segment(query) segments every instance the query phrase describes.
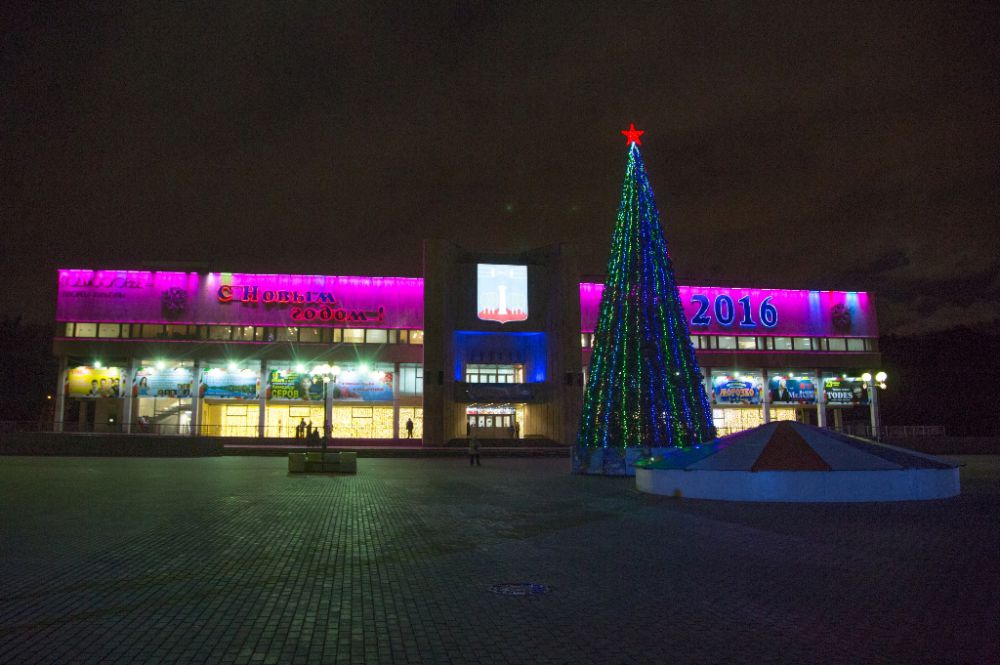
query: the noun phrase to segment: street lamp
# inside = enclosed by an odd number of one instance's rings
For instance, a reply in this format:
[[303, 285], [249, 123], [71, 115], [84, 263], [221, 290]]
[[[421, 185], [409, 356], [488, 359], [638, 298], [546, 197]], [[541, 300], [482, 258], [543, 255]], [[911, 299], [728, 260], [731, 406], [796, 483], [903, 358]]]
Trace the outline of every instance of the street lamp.
[[326, 363], [315, 367], [309, 374], [323, 380], [324, 409], [324, 434], [321, 445], [321, 470], [325, 473], [325, 464], [328, 442], [332, 435], [332, 423], [331, 419], [332, 411], [333, 390], [331, 388], [331, 383], [335, 385], [338, 377], [341, 371], [338, 365], [333, 366]]
[[878, 392], [887, 388], [886, 381], [888, 377], [887, 373], [883, 371], [878, 371], [874, 376], [869, 372], [865, 372], [861, 376], [865, 388], [869, 390], [870, 419], [873, 437], [876, 441], [880, 440], [880, 417], [878, 403]]

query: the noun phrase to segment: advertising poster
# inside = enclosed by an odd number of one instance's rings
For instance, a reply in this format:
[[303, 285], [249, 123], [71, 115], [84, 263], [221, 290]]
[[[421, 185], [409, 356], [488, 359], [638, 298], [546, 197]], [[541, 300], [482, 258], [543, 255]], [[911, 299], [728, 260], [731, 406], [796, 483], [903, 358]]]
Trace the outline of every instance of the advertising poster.
[[266, 399], [271, 400], [323, 401], [323, 383], [321, 378], [313, 377], [308, 374], [299, 374], [290, 370], [272, 369], [270, 373], [269, 383], [267, 388]]
[[714, 374], [712, 380], [712, 397], [715, 404], [741, 405], [757, 405], [761, 404], [762, 378], [758, 376], [744, 375]]
[[244, 400], [257, 399], [259, 392], [259, 380], [255, 371], [247, 369], [231, 371], [227, 369], [213, 368], [204, 372], [201, 380], [200, 391], [200, 396], [204, 398], [213, 398]]
[[333, 401], [390, 401], [394, 398], [392, 394], [393, 372], [380, 372], [367, 375], [366, 378], [361, 378], [361, 374], [339, 378], [333, 385]]
[[117, 398], [123, 396], [121, 389], [122, 372], [121, 368], [112, 367], [106, 368], [97, 368], [83, 366], [72, 368], [68, 373], [68, 377], [66, 394], [70, 397], [79, 398], [94, 398], [107, 397]]
[[867, 405], [869, 401], [868, 390], [860, 377], [836, 377], [824, 378], [824, 390], [828, 404], [853, 405]]
[[154, 367], [141, 367], [133, 379], [132, 393], [134, 397], [158, 397], [187, 398], [191, 397], [193, 381], [192, 369], [181, 367], [159, 370]]
[[770, 377], [769, 382], [770, 399], [771, 403], [815, 404], [816, 400], [816, 382], [810, 377], [781, 376]]
[[528, 314], [527, 266], [518, 265], [477, 264], [477, 311], [479, 320], [492, 321], [502, 323], [527, 320]]

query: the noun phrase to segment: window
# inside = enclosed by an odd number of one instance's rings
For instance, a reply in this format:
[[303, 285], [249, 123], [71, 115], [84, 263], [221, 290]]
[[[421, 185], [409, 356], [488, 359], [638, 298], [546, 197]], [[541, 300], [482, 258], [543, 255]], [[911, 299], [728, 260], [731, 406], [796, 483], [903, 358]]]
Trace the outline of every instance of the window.
[[343, 329], [343, 343], [364, 343], [365, 329]]
[[67, 337], [71, 337], [74, 336], [74, 323], [65, 323], [65, 331], [64, 335]]
[[741, 336], [737, 338], [738, 349], [743, 350], [756, 350], [757, 346], [757, 341], [756, 337], [748, 336]]
[[774, 337], [773, 340], [775, 350], [784, 351], [793, 349], [792, 340], [788, 337]]
[[105, 338], [116, 338], [120, 336], [120, 324], [102, 323], [98, 325], [98, 337]]
[[331, 343], [342, 343], [342, 330], [338, 328], [333, 328], [335, 329], [331, 329]]
[[387, 331], [383, 329], [368, 329], [365, 333], [365, 342], [371, 344], [382, 344], [387, 343], [388, 339]]
[[298, 341], [298, 327], [283, 326], [276, 329], [276, 337], [277, 341], [282, 341], [293, 342]]
[[77, 323], [75, 327], [76, 332], [75, 337], [97, 337], [97, 324], [93, 323]]
[[864, 351], [865, 349], [864, 340], [860, 338], [847, 338], [846, 341], [848, 351]]
[[523, 383], [523, 365], [472, 364], [466, 365], [465, 376], [465, 381], [471, 383]]
[[264, 342], [271, 342], [275, 341], [275, 329], [270, 327], [255, 327], [254, 336], [255, 341]]
[[387, 330], [387, 342], [391, 344], [397, 343], [398, 339], [399, 331], [395, 330]]
[[797, 337], [793, 339], [793, 348], [796, 350], [812, 350], [813, 346], [812, 342], [813, 342], [812, 338], [804, 337]]
[[584, 348], [588, 348], [590, 344], [589, 343], [589, 335], [585, 333], [581, 333], [581, 347]]
[[411, 330], [409, 337], [409, 344], [423, 344], [424, 334], [423, 330]]
[[232, 327], [228, 326], [211, 326], [209, 329], [209, 335], [208, 339], [213, 340], [229, 340], [232, 336]]
[[303, 343], [320, 343], [322, 340], [322, 329], [315, 327], [304, 327], [299, 329], [299, 341]]
[[692, 346], [695, 350], [700, 348], [700, 337], [697, 335], [691, 335], [690, 338]]
[[238, 326], [233, 329], [233, 339], [244, 341], [254, 341], [254, 326]]
[[164, 327], [160, 325], [143, 324], [141, 327], [141, 337], [147, 339], [155, 339], [160, 337], [163, 335]]
[[413, 364], [405, 363], [400, 365], [399, 390], [401, 394], [422, 394], [423, 384], [423, 371], [422, 364]]
[[166, 338], [185, 338], [188, 334], [188, 326], [184, 325], [166, 325], [164, 331]]
[[735, 349], [737, 348], [735, 336], [718, 336], [718, 349]]
[[843, 338], [831, 338], [827, 340], [828, 344], [829, 351], [846, 351], [847, 349], [846, 340]]

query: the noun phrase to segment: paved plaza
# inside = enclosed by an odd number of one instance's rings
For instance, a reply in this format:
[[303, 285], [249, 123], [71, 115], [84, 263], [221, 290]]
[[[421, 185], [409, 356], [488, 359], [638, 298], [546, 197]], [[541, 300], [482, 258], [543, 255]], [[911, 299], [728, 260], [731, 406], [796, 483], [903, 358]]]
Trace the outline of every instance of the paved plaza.
[[[632, 480], [570, 476], [566, 459], [485, 459], [483, 468], [470, 468], [463, 459], [361, 459], [358, 476], [288, 476], [282, 458], [122, 459], [0, 457], [0, 663], [213, 663], [268, 664], [356, 663], [1000, 663], [1000, 457], [964, 457], [962, 497], [926, 503], [826, 505], [732, 504], [641, 495]], [[491, 584], [532, 581], [550, 586], [547, 594], [521, 597], [490, 593]]]

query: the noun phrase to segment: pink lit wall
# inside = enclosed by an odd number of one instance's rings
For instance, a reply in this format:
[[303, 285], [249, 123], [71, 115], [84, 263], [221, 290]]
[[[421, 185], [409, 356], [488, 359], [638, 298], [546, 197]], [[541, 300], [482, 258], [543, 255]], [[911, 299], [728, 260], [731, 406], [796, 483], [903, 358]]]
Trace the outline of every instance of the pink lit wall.
[[[878, 337], [874, 299], [864, 292], [858, 292], [678, 286], [691, 333], [834, 337]], [[580, 283], [582, 332], [593, 332], [596, 327], [604, 285], [597, 283]]]
[[423, 280], [419, 278], [326, 276], [220, 273], [203, 273], [64, 269], [59, 271], [59, 281], [56, 317], [58, 321], [289, 326], [321, 326], [388, 328], [423, 328]]

